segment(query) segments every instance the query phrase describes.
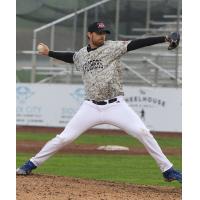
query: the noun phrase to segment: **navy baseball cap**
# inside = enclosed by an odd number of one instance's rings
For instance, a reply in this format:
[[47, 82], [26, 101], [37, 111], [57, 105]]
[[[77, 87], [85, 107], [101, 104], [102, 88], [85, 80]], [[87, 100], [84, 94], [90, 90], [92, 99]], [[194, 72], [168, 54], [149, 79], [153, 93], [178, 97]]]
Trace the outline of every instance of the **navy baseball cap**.
[[106, 28], [105, 24], [102, 22], [96, 22], [94, 23], [89, 25], [88, 28], [88, 32], [93, 32], [100, 33], [104, 32], [108, 34], [112, 33], [108, 30]]

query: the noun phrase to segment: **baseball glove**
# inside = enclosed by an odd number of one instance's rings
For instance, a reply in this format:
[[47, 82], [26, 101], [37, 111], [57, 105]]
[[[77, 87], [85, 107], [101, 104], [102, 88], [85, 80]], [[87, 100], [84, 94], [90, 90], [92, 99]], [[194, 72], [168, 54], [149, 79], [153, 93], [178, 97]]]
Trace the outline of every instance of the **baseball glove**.
[[170, 43], [168, 47], [168, 50], [171, 50], [175, 48], [179, 45], [180, 38], [180, 34], [177, 32], [174, 32], [170, 33], [170, 34], [166, 36], [166, 41], [168, 41]]

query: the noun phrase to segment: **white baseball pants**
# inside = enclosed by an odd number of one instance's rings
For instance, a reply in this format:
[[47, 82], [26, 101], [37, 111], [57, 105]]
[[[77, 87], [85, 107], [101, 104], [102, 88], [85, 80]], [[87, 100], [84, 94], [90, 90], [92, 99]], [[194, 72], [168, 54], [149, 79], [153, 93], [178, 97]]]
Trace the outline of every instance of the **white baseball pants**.
[[167, 170], [172, 167], [172, 163], [166, 158], [158, 144], [150, 132], [139, 117], [128, 105], [123, 98], [123, 96], [119, 96], [117, 101], [109, 104], [103, 105], [97, 105], [89, 101], [85, 100], [78, 111], [70, 121], [62, 132], [54, 138], [48, 142], [46, 144], [41, 150], [38, 154], [31, 158], [31, 161], [37, 166], [41, 165], [45, 161], [64, 146], [72, 142], [84, 132], [88, 129], [96, 125], [103, 124], [110, 124], [120, 128], [128, 134], [138, 139], [145, 147], [151, 156], [154, 158], [160, 169], [163, 172]]

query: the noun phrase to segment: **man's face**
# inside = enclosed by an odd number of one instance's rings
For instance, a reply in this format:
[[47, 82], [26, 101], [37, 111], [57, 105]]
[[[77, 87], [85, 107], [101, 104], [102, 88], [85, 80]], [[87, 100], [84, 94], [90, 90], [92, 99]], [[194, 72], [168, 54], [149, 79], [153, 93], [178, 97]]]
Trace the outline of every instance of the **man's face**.
[[92, 32], [88, 32], [89, 41], [95, 46], [98, 47], [104, 44], [106, 37], [106, 33], [104, 32], [98, 33], [94, 32], [90, 33]]

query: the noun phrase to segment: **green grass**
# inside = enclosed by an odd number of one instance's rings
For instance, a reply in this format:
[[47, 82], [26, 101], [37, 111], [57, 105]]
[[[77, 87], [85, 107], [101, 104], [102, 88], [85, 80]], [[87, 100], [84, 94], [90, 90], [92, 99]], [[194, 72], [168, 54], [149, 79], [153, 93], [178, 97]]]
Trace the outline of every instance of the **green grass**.
[[39, 133], [25, 132], [17, 132], [16, 136], [16, 140], [18, 141], [23, 140], [28, 141], [32, 140], [30, 141], [47, 141], [56, 136], [55, 134], [51, 133], [43, 133], [37, 134]]
[[[142, 147], [143, 145], [136, 139], [128, 135], [102, 135], [82, 134], [78, 139], [73, 142], [76, 144], [88, 144], [107, 145], [119, 145], [131, 147]], [[24, 140], [43, 141], [47, 141], [54, 137], [56, 135], [52, 133], [41, 133], [21, 132], [17, 132], [16, 139], [19, 140]], [[157, 136], [155, 138], [161, 147], [181, 148], [182, 143], [181, 142], [181, 138], [165, 138]]]
[[[34, 173], [50, 174], [55, 175], [63, 176], [84, 178], [88, 179], [103, 180], [136, 184], [148, 185], [152, 185], [169, 186], [181, 187], [179, 183], [175, 182], [168, 183], [163, 181], [162, 175], [154, 160], [149, 156], [113, 155], [75, 155], [71, 154], [63, 155], [56, 154], [35, 170]], [[19, 166], [27, 160], [34, 155], [21, 153], [17, 155], [17, 166]], [[177, 156], [169, 156], [168, 158], [173, 162], [176, 168], [181, 169], [181, 158]]]
[[[20, 82], [24, 82], [26, 83], [31, 81], [31, 72], [29, 71], [23, 70], [19, 70], [21, 71], [16, 71], [16, 75], [18, 79]], [[49, 76], [43, 75], [41, 75], [37, 74], [36, 77], [36, 82], [48, 77]]]
[[[60, 154], [56, 154], [48, 160], [41, 166], [35, 170], [35, 173], [49, 174], [72, 177], [76, 177], [90, 179], [103, 180], [119, 182], [124, 182], [128, 183], [150, 185], [171, 186], [180, 187], [180, 184], [175, 182], [169, 183], [164, 182], [160, 171], [152, 157], [148, 155], [88, 155], [66, 154], [68, 155]], [[132, 147], [136, 146], [138, 147], [143, 145], [137, 140], [127, 135], [101, 135], [83, 134], [73, 143], [78, 144], [89, 144], [106, 145], [111, 144], [116, 145], [120, 145]], [[43, 133], [21, 132], [17, 132], [16, 137], [17, 141], [23, 140], [28, 141], [28, 140], [39, 141], [47, 141], [54, 137], [55, 137], [55, 133]], [[181, 138], [169, 138], [155, 137], [161, 147], [176, 147], [181, 148]], [[29, 154], [19, 153], [17, 155], [17, 166], [19, 166], [27, 160], [33, 155]], [[168, 156], [169, 160], [174, 163], [174, 166], [179, 169], [181, 169], [181, 156]]]

